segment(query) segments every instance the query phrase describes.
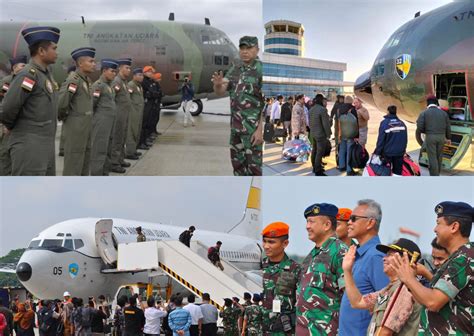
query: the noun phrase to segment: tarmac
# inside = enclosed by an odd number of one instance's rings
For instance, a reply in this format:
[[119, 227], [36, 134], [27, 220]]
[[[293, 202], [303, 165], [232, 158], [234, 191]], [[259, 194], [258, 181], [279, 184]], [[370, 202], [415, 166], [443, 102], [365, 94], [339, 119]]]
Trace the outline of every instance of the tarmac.
[[[309, 161], [302, 163], [291, 162], [284, 159], [281, 156], [283, 145], [282, 143], [264, 143], [263, 168], [263, 176], [313, 176], [311, 162]], [[379, 126], [384, 114], [374, 107], [366, 104], [364, 106], [369, 110], [370, 118], [368, 126], [368, 141], [366, 147], [370, 154], [375, 150]], [[471, 145], [461, 162], [452, 170], [443, 170], [441, 176], [474, 176], [474, 144]], [[405, 122], [408, 130], [408, 141], [407, 152], [415, 162], [418, 162], [420, 147], [415, 138], [416, 124]], [[331, 141], [333, 146], [331, 156], [324, 159], [326, 163], [326, 174], [329, 176], [346, 176], [346, 172], [341, 172], [336, 168], [335, 151], [335, 143], [333, 138]], [[421, 166], [421, 176], [429, 176], [428, 168]], [[333, 103], [328, 103], [328, 111], [331, 111]]]
[[[125, 160], [130, 163], [132, 167], [126, 168], [126, 174], [117, 174], [111, 173], [111, 176], [227, 176], [233, 175], [230, 157], [229, 139], [230, 135], [230, 103], [228, 97], [212, 100], [203, 100], [204, 109], [200, 115], [195, 118], [195, 128], [188, 124], [188, 128], [183, 126], [184, 116], [182, 109], [176, 110], [162, 109], [158, 129], [161, 134], [149, 150], [139, 150], [142, 154], [139, 160]], [[56, 173], [58, 176], [62, 175], [64, 158], [56, 156]], [[59, 123], [56, 139], [56, 155], [59, 151], [59, 142], [61, 127]]]

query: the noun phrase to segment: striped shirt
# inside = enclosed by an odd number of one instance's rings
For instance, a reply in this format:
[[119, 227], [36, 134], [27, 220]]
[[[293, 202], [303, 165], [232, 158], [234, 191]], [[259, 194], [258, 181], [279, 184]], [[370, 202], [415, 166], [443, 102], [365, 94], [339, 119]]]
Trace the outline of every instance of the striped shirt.
[[185, 336], [191, 336], [189, 331], [191, 324], [192, 320], [191, 315], [186, 309], [185, 311], [182, 307], [178, 307], [170, 313], [168, 318], [168, 322], [169, 326], [173, 332], [173, 336], [178, 336], [177, 331], [181, 330], [185, 330]]

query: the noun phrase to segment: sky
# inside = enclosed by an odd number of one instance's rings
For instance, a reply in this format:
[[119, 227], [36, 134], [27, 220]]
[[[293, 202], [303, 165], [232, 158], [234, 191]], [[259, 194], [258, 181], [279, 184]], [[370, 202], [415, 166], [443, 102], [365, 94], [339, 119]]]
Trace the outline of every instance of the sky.
[[[383, 216], [381, 224], [380, 235], [382, 243], [389, 243], [401, 237], [397, 231], [400, 226], [407, 227], [422, 234], [421, 238], [418, 242], [422, 253], [431, 253], [430, 244], [435, 235], [433, 231], [436, 219], [434, 208], [440, 201], [461, 201], [474, 205], [474, 179], [469, 177], [405, 178], [360, 178], [356, 179], [344, 178], [277, 177], [265, 177], [263, 181], [262, 190], [263, 225], [278, 221], [282, 221], [290, 225], [290, 243], [287, 250], [290, 254], [307, 255], [315, 244], [307, 239], [306, 222], [303, 213], [307, 206], [316, 203], [332, 203], [339, 207], [354, 208], [358, 200], [370, 198], [375, 200], [381, 204]], [[474, 233], [471, 233], [471, 241], [474, 241]], [[416, 242], [416, 238], [405, 237]]]
[[[431, 10], [451, 2], [451, 0], [350, 0], [263, 0], [263, 19], [264, 23], [272, 20], [285, 19], [302, 23], [305, 29], [305, 57], [342, 62], [347, 63], [347, 72], [345, 72], [344, 81], [355, 81], [358, 76], [371, 69], [373, 62], [381, 48], [392, 34], [402, 25], [413, 18], [415, 13], [419, 11], [423, 14]], [[260, 32], [261, 39], [266, 34], [262, 25]]]
[[142, 0], [135, 1], [115, 0], [92, 0], [70, 1], [44, 0], [0, 0], [0, 21], [7, 21], [23, 21], [28, 20], [51, 21], [80, 21], [80, 16], [84, 16], [86, 20], [116, 20], [137, 19], [167, 21], [170, 12], [175, 12], [175, 22], [204, 23], [205, 16], [210, 19], [211, 25], [224, 31], [237, 46], [239, 38], [244, 35], [257, 35], [261, 28], [262, 24], [261, 0]]
[[87, 217], [121, 218], [167, 224], [186, 227], [193, 225], [198, 229], [226, 232], [239, 222], [244, 212], [251, 181], [251, 178], [219, 177], [124, 177], [117, 178], [29, 177], [6, 178], [0, 176], [0, 257], [13, 249], [26, 247], [32, 238], [49, 226], [68, 219]]

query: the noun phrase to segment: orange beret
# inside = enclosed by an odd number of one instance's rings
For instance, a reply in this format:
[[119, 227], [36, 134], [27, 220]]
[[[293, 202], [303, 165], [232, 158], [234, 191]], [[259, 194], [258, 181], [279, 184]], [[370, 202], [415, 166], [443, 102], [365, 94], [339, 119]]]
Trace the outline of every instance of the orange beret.
[[155, 78], [156, 80], [161, 79], [162, 76], [161, 73], [155, 73], [153, 76], [154, 80]]
[[289, 234], [289, 227], [286, 223], [282, 222], [275, 222], [268, 225], [263, 229], [262, 234], [263, 237], [269, 237], [274, 238], [284, 236]]
[[148, 72], [150, 71], [155, 72], [155, 69], [151, 66], [146, 66], [143, 68], [143, 72]]
[[338, 213], [336, 217], [337, 220], [345, 221], [349, 221], [349, 219], [352, 213], [352, 210], [348, 208], [339, 208]]

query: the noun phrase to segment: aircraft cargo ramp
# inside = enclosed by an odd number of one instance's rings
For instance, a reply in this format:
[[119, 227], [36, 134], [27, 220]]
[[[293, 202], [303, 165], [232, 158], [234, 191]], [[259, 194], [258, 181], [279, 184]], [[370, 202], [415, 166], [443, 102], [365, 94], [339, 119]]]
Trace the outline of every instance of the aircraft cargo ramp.
[[199, 243], [193, 245], [197, 253], [178, 241], [151, 241], [137, 243], [119, 244], [118, 249], [117, 271], [121, 272], [130, 271], [161, 270], [190, 291], [201, 297], [203, 293], [209, 293], [213, 304], [222, 309], [224, 298], [243, 297], [244, 291], [253, 293], [262, 291], [262, 287], [254, 281], [246, 276], [246, 274], [227, 262], [223, 261], [224, 271], [219, 269], [202, 256], [204, 250], [207, 257], [207, 248]]

